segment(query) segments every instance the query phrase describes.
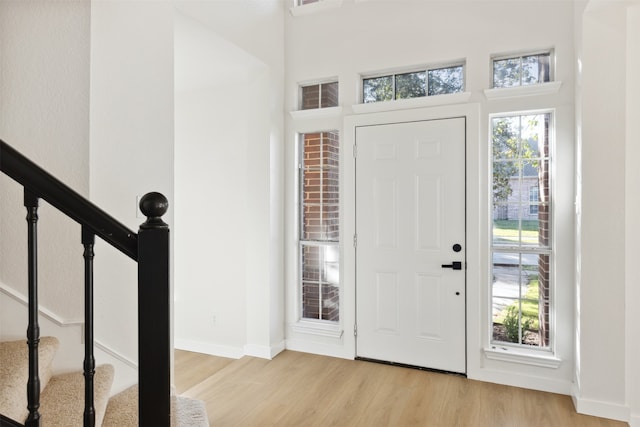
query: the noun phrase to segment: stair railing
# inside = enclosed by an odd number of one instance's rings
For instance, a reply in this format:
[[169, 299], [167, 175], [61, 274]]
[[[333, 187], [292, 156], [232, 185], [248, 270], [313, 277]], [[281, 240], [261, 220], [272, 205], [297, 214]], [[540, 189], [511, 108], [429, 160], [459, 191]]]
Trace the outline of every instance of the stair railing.
[[[162, 219], [168, 208], [168, 201], [162, 194], [154, 192], [146, 194], [140, 201], [140, 209], [147, 218], [136, 234], [0, 139], [0, 171], [23, 186], [28, 228], [28, 316], [27, 339], [29, 355], [29, 378], [26, 386], [27, 390], [29, 416], [24, 423], [24, 427], [40, 427], [42, 422], [39, 410], [40, 404], [40, 380], [38, 376], [38, 349], [40, 337], [38, 318], [37, 225], [39, 200], [43, 199], [79, 224], [81, 228], [81, 239], [85, 269], [84, 279], [85, 307], [85, 351], [83, 369], [85, 380], [85, 405], [83, 423], [84, 427], [93, 427], [95, 423], [95, 411], [93, 397], [95, 362], [93, 351], [93, 264], [95, 235], [138, 263], [138, 345], [139, 427], [168, 427], [171, 423], [170, 386], [170, 358], [169, 227]], [[23, 425], [0, 415], [0, 424], [12, 426]]]

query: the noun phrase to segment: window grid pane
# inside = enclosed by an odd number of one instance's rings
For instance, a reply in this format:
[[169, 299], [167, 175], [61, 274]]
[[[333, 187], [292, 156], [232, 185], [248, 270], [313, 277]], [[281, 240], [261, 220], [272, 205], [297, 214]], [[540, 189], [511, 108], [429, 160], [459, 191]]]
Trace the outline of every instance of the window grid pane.
[[304, 86], [301, 87], [301, 96], [300, 109], [305, 110], [309, 109], [326, 108], [338, 106], [338, 82], [330, 82], [328, 83], [316, 84]]
[[339, 321], [339, 246], [335, 244], [326, 245], [302, 242], [301, 247], [302, 271], [302, 318], [309, 319], [334, 321]]
[[394, 99], [394, 89], [393, 76], [382, 76], [373, 78], [363, 79], [363, 102], [365, 103], [387, 101]]
[[330, 83], [326, 83], [321, 85], [321, 91], [320, 108], [325, 108], [334, 107], [338, 106], [338, 82], [332, 82]]
[[551, 81], [550, 71], [551, 69], [551, 53], [548, 52], [540, 54], [530, 55], [499, 59], [493, 60], [493, 88], [499, 88], [522, 86], [543, 83]]
[[301, 318], [339, 322], [339, 136], [336, 131], [323, 132], [309, 133], [301, 135], [300, 194], [300, 216], [301, 306]]
[[448, 94], [460, 92], [464, 91], [464, 82], [463, 65], [443, 68], [428, 70], [428, 95], [431, 96], [443, 94]]
[[551, 240], [550, 214], [549, 137], [550, 114], [538, 114], [495, 118], [491, 120], [493, 153], [492, 167], [493, 171], [492, 274], [492, 342], [549, 348], [549, 299]]
[[418, 72], [407, 73], [395, 75], [396, 84], [395, 99], [406, 99], [426, 96], [426, 74], [423, 70]]

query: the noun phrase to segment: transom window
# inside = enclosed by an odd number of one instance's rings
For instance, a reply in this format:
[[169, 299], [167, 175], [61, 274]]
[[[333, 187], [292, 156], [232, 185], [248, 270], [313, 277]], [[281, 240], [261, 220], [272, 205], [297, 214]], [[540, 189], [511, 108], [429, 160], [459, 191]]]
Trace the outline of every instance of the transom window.
[[464, 66], [460, 64], [445, 67], [424, 69], [410, 72], [369, 77], [363, 78], [363, 102], [366, 103], [395, 100], [462, 92], [464, 88]]
[[520, 56], [500, 57], [493, 58], [493, 88], [500, 88], [531, 85], [548, 82], [553, 80], [551, 76], [552, 66], [551, 62], [552, 58], [551, 51]]
[[301, 102], [300, 109], [304, 110], [309, 109], [325, 108], [338, 106], [338, 81], [334, 81], [330, 82], [301, 86], [300, 97]]
[[550, 113], [493, 117], [491, 121], [492, 143], [492, 180], [493, 208], [491, 233], [492, 279], [491, 289], [492, 307], [492, 343], [534, 347], [550, 349], [550, 296], [552, 259], [551, 188], [550, 154], [551, 150], [550, 133], [552, 117]]
[[340, 282], [339, 276], [339, 134], [335, 130], [301, 134], [299, 142], [299, 181], [300, 203], [299, 210], [300, 226], [299, 247], [300, 253], [301, 315], [302, 319], [311, 319], [335, 322], [339, 321]]

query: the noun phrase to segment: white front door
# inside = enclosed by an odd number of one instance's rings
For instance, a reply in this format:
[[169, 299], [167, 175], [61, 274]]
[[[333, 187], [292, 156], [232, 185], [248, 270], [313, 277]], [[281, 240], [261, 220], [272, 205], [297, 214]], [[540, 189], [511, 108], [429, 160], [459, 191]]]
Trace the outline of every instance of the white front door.
[[465, 335], [465, 118], [446, 119], [356, 127], [356, 282], [357, 320], [356, 355], [360, 357], [460, 373], [466, 373]]

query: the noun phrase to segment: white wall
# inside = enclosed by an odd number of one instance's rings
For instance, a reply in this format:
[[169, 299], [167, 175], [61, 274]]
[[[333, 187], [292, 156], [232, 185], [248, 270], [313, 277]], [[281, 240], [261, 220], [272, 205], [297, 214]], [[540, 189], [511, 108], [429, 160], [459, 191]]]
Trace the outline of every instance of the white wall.
[[[173, 6], [168, 2], [111, 2], [93, 1], [91, 15], [91, 107], [90, 128], [91, 150], [90, 157], [91, 199], [135, 232], [144, 219], [136, 217], [136, 196], [158, 190], [168, 198], [170, 207], [163, 220], [173, 227], [174, 192], [173, 117], [174, 108], [173, 77]], [[105, 345], [128, 359], [137, 361], [137, 264], [105, 244], [97, 244], [95, 266], [95, 297], [98, 302], [95, 309], [95, 334]]]
[[576, 405], [579, 411], [628, 421], [629, 413], [626, 403], [625, 383], [628, 376], [625, 366], [625, 295], [626, 287], [625, 252], [627, 233], [625, 229], [625, 160], [626, 72], [627, 38], [625, 5], [597, 1], [590, 4], [583, 15], [582, 54], [581, 156], [582, 160], [581, 203], [581, 233], [579, 269], [581, 279], [577, 311], [579, 336]]
[[640, 426], [640, 382], [636, 380], [640, 377], [640, 368], [637, 362], [640, 350], [640, 312], [635, 309], [635, 302], [640, 301], [640, 272], [636, 267], [640, 254], [638, 243], [640, 239], [640, 229], [637, 222], [640, 217], [640, 170], [637, 166], [637, 161], [640, 157], [640, 141], [635, 123], [640, 114], [640, 83], [637, 78], [640, 74], [640, 2], [636, 2], [636, 6], [630, 6], [627, 11], [626, 32], [627, 55], [626, 74], [626, 113], [625, 180], [626, 215], [625, 228], [626, 241], [625, 248], [626, 294], [625, 298], [626, 332], [625, 340], [626, 346], [626, 371], [625, 375], [626, 383], [627, 403], [630, 410], [630, 426], [635, 427]]
[[281, 2], [185, 2], [179, 2], [175, 33], [176, 101], [175, 109], [176, 131], [175, 159], [176, 165], [176, 347], [233, 357], [246, 354], [271, 358], [284, 347], [281, 214], [282, 204], [282, 129], [283, 23]]
[[626, 137], [625, 167], [626, 179], [625, 193], [626, 201], [626, 219], [625, 226], [626, 242], [625, 246], [626, 256], [626, 295], [625, 299], [626, 329], [626, 383], [627, 401], [631, 413], [629, 424], [633, 427], [640, 427], [640, 383], [631, 379], [640, 377], [640, 368], [637, 361], [640, 356], [640, 342], [637, 338], [640, 334], [640, 312], [634, 309], [636, 301], [640, 301], [640, 271], [635, 267], [640, 255], [638, 244], [640, 240], [640, 229], [637, 223], [640, 207], [640, 168], [636, 167], [634, 160], [640, 158], [640, 141], [636, 127], [635, 121], [640, 115], [640, 83], [637, 77], [640, 73], [640, 3], [627, 9], [627, 63], [626, 90], [627, 94]]
[[637, 243], [640, 238], [640, 231], [637, 225], [637, 220], [640, 209], [640, 171], [633, 160], [640, 158], [640, 143], [635, 121], [640, 115], [640, 84], [637, 77], [640, 73], [640, 2], [636, 2], [635, 6], [630, 6], [627, 11], [627, 39], [626, 99], [627, 105], [626, 123], [625, 170], [625, 189], [626, 213], [625, 230], [626, 242], [625, 246], [626, 256], [625, 262], [626, 280], [625, 312], [626, 318], [626, 384], [627, 402], [631, 413], [629, 424], [633, 427], [640, 427], [640, 383], [632, 379], [640, 377], [640, 368], [637, 362], [640, 355], [640, 342], [637, 338], [640, 334], [640, 312], [635, 309], [635, 302], [640, 300], [640, 271], [635, 267], [640, 255], [640, 250]]
[[[0, 138], [17, 149], [81, 194], [88, 195], [89, 185], [89, 26], [90, 8], [88, 2], [2, 1], [0, 5]], [[83, 317], [83, 265], [79, 226], [45, 203], [41, 201], [39, 228], [39, 266], [40, 304], [64, 318], [74, 320]], [[26, 211], [23, 205], [22, 187], [0, 173], [0, 286], [10, 288], [23, 295], [27, 295], [27, 272]], [[20, 332], [24, 336], [27, 318], [25, 313], [24, 327]], [[0, 335], [6, 331], [0, 322]]]
[[[467, 232], [480, 238], [466, 250], [473, 264], [468, 271], [469, 308], [468, 375], [472, 378], [570, 394], [574, 370], [573, 319], [574, 308], [573, 249], [574, 65], [573, 3], [528, 1], [510, 2], [472, 1], [468, 2], [346, 1], [338, 8], [302, 7], [322, 9], [314, 13], [286, 17], [286, 110], [297, 110], [298, 84], [333, 77], [339, 79], [341, 112], [335, 116], [309, 115], [287, 119], [286, 185], [287, 201], [285, 206], [287, 281], [287, 347], [345, 357], [354, 356], [353, 331], [355, 291], [352, 267], [344, 266], [342, 302], [342, 338], [332, 338], [304, 332], [298, 323], [298, 312], [295, 182], [295, 133], [336, 128], [343, 133], [343, 141], [350, 140], [352, 129], [343, 126], [356, 120], [351, 105], [359, 102], [360, 74], [454, 61], [466, 59], [466, 89], [470, 94], [469, 105], [474, 108], [448, 109], [435, 106], [428, 115], [435, 116], [440, 111], [468, 111], [476, 126], [473, 131], [479, 144], [468, 151], [479, 155], [467, 157], [477, 175], [468, 177], [469, 188], [480, 189], [479, 203], [467, 206], [468, 222], [476, 228]], [[562, 360], [557, 369], [486, 359], [483, 350], [489, 343], [488, 288], [488, 227], [489, 219], [487, 166], [488, 162], [488, 114], [544, 108], [555, 108], [557, 177], [555, 191], [556, 288], [554, 295], [556, 306], [556, 356]], [[556, 79], [563, 83], [557, 94], [488, 101], [482, 90], [490, 88], [490, 58], [492, 54], [518, 53], [554, 47], [556, 56]], [[351, 250], [349, 231], [355, 215], [349, 209], [349, 201], [342, 201], [344, 255]], [[342, 162], [350, 162], [350, 146], [342, 145]], [[405, 117], [415, 119], [415, 115], [408, 111]], [[343, 188], [345, 197], [353, 192]], [[343, 176], [344, 184], [352, 178]]]

